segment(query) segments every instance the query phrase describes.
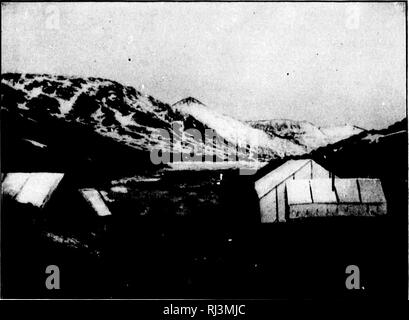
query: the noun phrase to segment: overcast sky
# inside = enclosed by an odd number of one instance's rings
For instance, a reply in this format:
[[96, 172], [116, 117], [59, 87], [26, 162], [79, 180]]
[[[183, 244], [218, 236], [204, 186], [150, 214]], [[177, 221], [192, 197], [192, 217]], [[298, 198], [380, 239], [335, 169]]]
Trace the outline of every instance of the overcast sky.
[[45, 73], [109, 78], [143, 91], [171, 104], [188, 96], [194, 96], [210, 107], [240, 119], [265, 119], [282, 118], [310, 121], [318, 125], [351, 123], [367, 128], [384, 127], [405, 117], [406, 60], [405, 41], [405, 14], [402, 4], [386, 3], [205, 3], [123, 3], [117, 4], [75, 3], [14, 3], [2, 6], [2, 72]]

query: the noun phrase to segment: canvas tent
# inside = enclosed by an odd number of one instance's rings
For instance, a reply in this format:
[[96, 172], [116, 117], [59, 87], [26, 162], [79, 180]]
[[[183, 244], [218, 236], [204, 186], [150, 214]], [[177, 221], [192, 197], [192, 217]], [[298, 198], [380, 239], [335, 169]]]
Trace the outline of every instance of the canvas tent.
[[332, 174], [327, 170], [311, 159], [302, 159], [300, 160], [290, 160], [274, 170], [259, 179], [255, 183], [255, 189], [258, 195], [259, 199], [261, 218], [261, 222], [266, 222], [285, 221], [286, 206], [285, 189], [286, 181], [297, 179], [326, 179], [331, 178]]
[[87, 189], [80, 189], [79, 191], [82, 196], [95, 212], [97, 215], [101, 217], [105, 216], [109, 216], [112, 214], [111, 213], [104, 200], [103, 197], [100, 192], [95, 189], [89, 188], [85, 188]]
[[387, 209], [385, 196], [379, 179], [361, 179], [335, 179], [334, 184], [335, 188], [332, 187], [331, 179], [303, 180], [290, 180], [286, 182], [286, 196], [287, 214], [289, 219], [294, 219], [315, 216], [340, 216], [353, 215], [366, 216], [386, 214]]
[[112, 215], [107, 206], [103, 196], [98, 190], [91, 188], [78, 189], [74, 182], [67, 182], [68, 178], [62, 173], [34, 172], [35, 173], [17, 172], [13, 173], [8, 173], [3, 176], [2, 187], [2, 195], [8, 200], [21, 204], [29, 204], [37, 208], [42, 209], [46, 206], [46, 210], [52, 214], [48, 217], [54, 219], [60, 219], [64, 216], [70, 219], [75, 219], [74, 217], [85, 219], [88, 217], [102, 217]]
[[6, 174], [2, 183], [2, 195], [10, 198], [21, 204], [29, 204], [42, 209], [46, 204], [65, 175], [62, 173], [54, 173], [42, 172], [26, 173], [16, 172]]

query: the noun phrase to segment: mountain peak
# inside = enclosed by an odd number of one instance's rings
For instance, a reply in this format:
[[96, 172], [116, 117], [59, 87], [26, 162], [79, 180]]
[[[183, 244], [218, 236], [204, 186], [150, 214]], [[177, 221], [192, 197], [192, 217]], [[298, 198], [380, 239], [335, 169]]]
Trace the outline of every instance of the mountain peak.
[[179, 105], [183, 104], [186, 105], [195, 104], [199, 104], [204, 106], [204, 104], [195, 98], [193, 97], [188, 97], [186, 98], [185, 98], [175, 103], [174, 105]]

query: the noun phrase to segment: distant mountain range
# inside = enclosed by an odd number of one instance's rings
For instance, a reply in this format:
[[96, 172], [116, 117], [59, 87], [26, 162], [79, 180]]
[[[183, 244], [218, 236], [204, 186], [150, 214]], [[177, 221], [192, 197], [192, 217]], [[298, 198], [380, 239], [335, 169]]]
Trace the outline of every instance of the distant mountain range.
[[305, 121], [296, 121], [284, 119], [277, 119], [275, 120], [267, 120], [247, 121], [252, 127], [263, 130], [272, 137], [276, 137], [283, 138], [303, 147], [308, 151], [330, 144], [340, 141], [363, 131], [363, 129], [350, 125], [339, 126], [335, 127], [326, 127], [320, 128], [309, 122]]
[[[287, 120], [252, 121], [244, 122], [220, 113], [191, 96], [172, 105], [160, 101], [129, 86], [125, 86], [117, 82], [100, 78], [83, 78], [52, 75], [6, 73], [1, 75], [1, 104], [2, 118], [26, 128], [19, 131], [15, 128], [8, 128], [15, 133], [7, 135], [19, 140], [19, 144], [44, 152], [51, 142], [51, 149], [63, 140], [73, 153], [83, 144], [83, 157], [87, 158], [85, 140], [96, 146], [95, 139], [105, 141], [98, 150], [99, 157], [103, 157], [104, 151], [103, 145], [121, 145], [112, 148], [127, 150], [126, 155], [135, 152], [137, 158], [145, 158], [152, 150], [160, 150], [164, 153], [183, 155], [181, 160], [190, 159], [193, 152], [203, 160], [206, 155], [212, 159], [255, 162], [303, 154], [316, 148], [348, 137], [362, 131], [352, 126], [321, 129], [307, 122], [299, 122]], [[201, 140], [191, 132], [193, 128], [200, 134]], [[205, 138], [210, 129], [213, 141]], [[180, 125], [180, 130], [175, 130], [175, 123]], [[168, 131], [169, 137], [162, 134]], [[29, 127], [37, 128], [30, 131]], [[112, 154], [105, 157], [113, 158]]]

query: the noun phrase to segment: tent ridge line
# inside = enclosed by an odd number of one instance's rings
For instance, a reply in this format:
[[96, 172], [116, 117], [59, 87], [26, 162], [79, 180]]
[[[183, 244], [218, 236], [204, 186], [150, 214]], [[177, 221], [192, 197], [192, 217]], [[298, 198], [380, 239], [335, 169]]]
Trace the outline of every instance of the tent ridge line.
[[[266, 196], [273, 190], [277, 188], [279, 186], [289, 178], [293, 175], [300, 171], [302, 169], [312, 161], [310, 158], [309, 160], [295, 171], [288, 176], [280, 182], [277, 184], [271, 189], [267, 192], [261, 197], [259, 198], [260, 200]], [[280, 167], [276, 168], [277, 169]]]
[[28, 183], [28, 181], [30, 178], [32, 174], [33, 173], [28, 173], [28, 175], [21, 187], [19, 188], [18, 192], [14, 195], [12, 199], [16, 199], [16, 201], [18, 197], [21, 192], [26, 184]]
[[43, 208], [50, 198], [61, 182], [62, 178], [63, 180], [64, 174], [61, 178], [55, 181], [54, 181], [53, 185], [49, 188], [49, 192], [44, 199], [42, 204], [41, 204], [40, 208]]

